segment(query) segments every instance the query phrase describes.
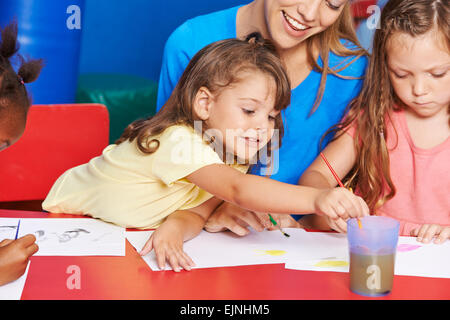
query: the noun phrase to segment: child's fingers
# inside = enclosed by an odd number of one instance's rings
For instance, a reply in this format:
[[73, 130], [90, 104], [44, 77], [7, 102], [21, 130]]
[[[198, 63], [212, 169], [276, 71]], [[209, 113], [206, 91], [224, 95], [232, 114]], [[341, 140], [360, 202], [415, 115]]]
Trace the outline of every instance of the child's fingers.
[[[339, 213], [333, 205], [329, 205], [322, 209], [322, 210], [325, 215], [329, 218], [331, 219], [335, 219], [339, 218]], [[340, 209], [342, 212], [342, 210], [346, 211], [345, 210], [341, 205]]]
[[172, 268], [175, 272], [179, 272], [181, 267], [182, 268], [186, 270], [191, 270], [193, 264], [194, 264], [192, 260], [181, 248], [178, 248], [170, 250], [169, 257], [169, 262]]
[[416, 228], [410, 231], [410, 236], [412, 236], [417, 237], [420, 229], [422, 228]]
[[166, 255], [166, 251], [163, 249], [159, 248], [155, 248], [155, 252], [157, 264], [160, 270], [164, 270], [166, 265], [166, 259], [168, 260], [171, 259], [167, 256]]
[[439, 233], [441, 228], [439, 225], [433, 224], [429, 226], [426, 232], [423, 237], [423, 241], [422, 242], [426, 243], [430, 242], [435, 235]]
[[335, 212], [339, 218], [346, 219], [349, 217], [349, 212], [352, 211], [351, 206], [348, 202], [349, 201], [341, 200], [339, 202], [335, 203], [333, 207]]
[[6, 246], [7, 245], [14, 241], [15, 240], [9, 239], [5, 239], [0, 242], [0, 247]]
[[153, 248], [153, 234], [152, 234], [149, 239], [146, 243], [142, 249], [139, 253], [142, 257], [143, 256], [149, 253]]
[[347, 229], [347, 225], [346, 221], [340, 218], [339, 218], [335, 220], [329, 219], [328, 223], [331, 228], [336, 231], [342, 233], [346, 233]]
[[193, 266], [195, 266], [195, 264], [193, 260], [183, 251], [181, 251], [178, 253], [179, 257], [179, 263], [183, 269], [188, 270], [188, 271], [192, 269]]
[[418, 241], [422, 242], [423, 238], [425, 235], [430, 225], [424, 224], [426, 225], [422, 225], [419, 229], [417, 233], [417, 241]]
[[438, 237], [436, 238], [434, 242], [437, 244], [440, 244], [444, 242], [448, 239], [450, 238], [450, 227], [445, 227], [447, 228], [443, 228], [443, 229], [440, 233]]
[[341, 218], [346, 219], [349, 217], [353, 218], [361, 215], [360, 210], [360, 205], [358, 200], [357, 200], [352, 194], [350, 199], [344, 199], [340, 202], [341, 204], [345, 209], [345, 215], [340, 215]]
[[360, 215], [360, 203], [356, 196], [354, 196], [352, 192], [344, 188], [336, 188], [334, 191], [335, 196], [334, 197], [334, 204], [333, 206], [337, 215], [341, 218], [345, 220], [350, 217], [356, 217]]
[[174, 272], [180, 272], [181, 270], [179, 266], [177, 258], [173, 255], [170, 255], [166, 258], [168, 258], [168, 262], [171, 267], [172, 268]]
[[357, 197], [361, 209], [362, 216], [369, 216], [370, 214], [370, 210], [367, 204], [362, 197]]
[[28, 247], [34, 244], [36, 240], [36, 237], [32, 234], [27, 234], [27, 235], [20, 237], [22, 238], [17, 239], [17, 243], [24, 247]]
[[344, 194], [349, 198], [345, 198], [346, 208], [347, 211], [349, 216], [353, 218], [365, 216], [369, 216], [369, 209], [367, 205], [361, 197], [354, 195], [350, 190], [349, 193]]
[[35, 243], [33, 243], [33, 244], [25, 248], [27, 256], [29, 257], [33, 255], [39, 250], [39, 246]]

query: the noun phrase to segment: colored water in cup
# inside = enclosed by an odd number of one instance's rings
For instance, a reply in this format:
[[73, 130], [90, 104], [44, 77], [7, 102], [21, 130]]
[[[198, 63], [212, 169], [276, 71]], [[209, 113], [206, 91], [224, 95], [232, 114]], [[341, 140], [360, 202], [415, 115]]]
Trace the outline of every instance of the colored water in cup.
[[361, 218], [362, 228], [359, 228], [357, 220], [355, 218], [347, 220], [347, 230], [350, 258], [350, 290], [358, 294], [366, 296], [381, 296], [389, 294], [392, 290], [395, 264], [395, 257], [398, 240], [399, 226], [399, 222], [391, 218], [378, 216], [369, 216]]

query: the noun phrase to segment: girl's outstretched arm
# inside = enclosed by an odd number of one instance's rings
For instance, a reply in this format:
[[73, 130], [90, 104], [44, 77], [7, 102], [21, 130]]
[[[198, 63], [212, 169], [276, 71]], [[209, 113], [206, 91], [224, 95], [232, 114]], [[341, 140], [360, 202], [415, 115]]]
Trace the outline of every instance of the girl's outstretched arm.
[[[347, 134], [343, 134], [341, 137], [329, 143], [327, 147], [322, 152], [341, 180], [348, 174], [355, 164], [357, 154], [353, 142], [353, 138]], [[337, 182], [321, 156], [319, 155], [303, 174], [298, 181], [299, 185], [321, 188], [328, 188], [337, 186]], [[338, 219], [332, 220], [325, 216], [313, 215], [304, 216], [301, 220], [302, 224], [307, 228], [323, 230], [333, 229], [340, 232], [346, 232], [346, 222], [342, 219]]]
[[340, 216], [344, 218], [360, 216], [368, 214], [368, 207], [349, 191], [343, 188], [327, 189], [318, 189], [310, 187], [291, 185], [263, 177], [249, 174], [244, 174], [228, 166], [221, 164], [213, 164], [202, 168], [187, 176], [187, 179], [201, 188], [221, 199], [252, 211], [261, 212], [293, 214], [309, 214], [314, 212], [327, 215], [334, 219]]

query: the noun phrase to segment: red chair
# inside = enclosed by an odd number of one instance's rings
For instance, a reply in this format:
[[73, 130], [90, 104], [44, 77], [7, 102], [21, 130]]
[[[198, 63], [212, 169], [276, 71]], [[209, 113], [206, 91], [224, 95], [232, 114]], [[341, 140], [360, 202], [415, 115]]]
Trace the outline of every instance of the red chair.
[[0, 197], [1, 207], [9, 209], [30, 209], [26, 207], [5, 206], [5, 202], [10, 202], [38, 200], [40, 210], [40, 204], [45, 198], [56, 179], [65, 171], [70, 168], [87, 162], [92, 158], [101, 154], [102, 150], [108, 145], [109, 137], [109, 116], [106, 106], [99, 104], [67, 104], [63, 105], [33, 105], [29, 110], [26, 128], [24, 133], [20, 140], [10, 147], [0, 153]]

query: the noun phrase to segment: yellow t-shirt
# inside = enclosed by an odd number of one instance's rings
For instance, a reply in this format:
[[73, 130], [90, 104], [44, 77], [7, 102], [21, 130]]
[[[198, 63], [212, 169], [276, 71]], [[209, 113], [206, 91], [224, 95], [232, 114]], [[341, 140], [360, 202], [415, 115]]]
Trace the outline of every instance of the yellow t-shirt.
[[[205, 166], [213, 164], [224, 164], [217, 153], [190, 127], [177, 125], [169, 127], [161, 134], [151, 138], [157, 138], [160, 142], [158, 150], [151, 154], [144, 154], [137, 148], [136, 139], [132, 142], [126, 141], [118, 145], [114, 144], [108, 146], [103, 150], [102, 155], [92, 159], [87, 163], [70, 169], [60, 176], [52, 187], [43, 204], [43, 209], [53, 213], [60, 213], [89, 215], [124, 227], [137, 228], [157, 228], [167, 216], [177, 210], [186, 210], [197, 206], [210, 199], [212, 195], [187, 180], [186, 176]], [[231, 166], [245, 173], [249, 166], [235, 164]]]

